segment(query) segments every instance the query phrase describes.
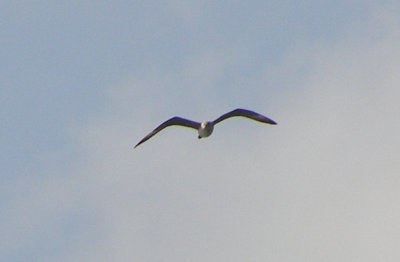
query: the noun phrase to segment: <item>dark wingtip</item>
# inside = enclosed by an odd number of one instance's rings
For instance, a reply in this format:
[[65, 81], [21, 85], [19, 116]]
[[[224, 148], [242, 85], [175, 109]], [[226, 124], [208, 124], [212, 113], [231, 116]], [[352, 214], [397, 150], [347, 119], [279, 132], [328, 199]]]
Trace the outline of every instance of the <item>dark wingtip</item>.
[[264, 121], [263, 122], [273, 125], [278, 125], [276, 124], [278, 123], [273, 120], [269, 118], [264, 118]]

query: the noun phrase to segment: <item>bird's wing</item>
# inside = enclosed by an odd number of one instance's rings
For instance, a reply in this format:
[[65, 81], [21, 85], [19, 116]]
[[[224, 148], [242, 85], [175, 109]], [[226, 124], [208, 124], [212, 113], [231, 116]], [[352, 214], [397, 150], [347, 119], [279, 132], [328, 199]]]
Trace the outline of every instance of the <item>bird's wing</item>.
[[178, 117], [174, 117], [166, 121], [161, 124], [146, 136], [135, 146], [135, 148], [141, 144], [149, 139], [163, 129], [169, 126], [176, 125], [192, 128], [197, 129], [200, 127], [200, 123], [186, 119]]
[[216, 124], [228, 118], [238, 116], [245, 117], [261, 122], [273, 125], [276, 125], [277, 123], [271, 119], [267, 118], [267, 117], [253, 111], [238, 108], [223, 115], [212, 122], [215, 124]]

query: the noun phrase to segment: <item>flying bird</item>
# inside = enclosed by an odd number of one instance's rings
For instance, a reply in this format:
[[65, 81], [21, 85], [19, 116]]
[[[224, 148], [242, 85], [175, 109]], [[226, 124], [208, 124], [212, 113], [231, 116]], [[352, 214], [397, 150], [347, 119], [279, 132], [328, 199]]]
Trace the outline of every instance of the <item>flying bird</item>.
[[173, 117], [166, 121], [161, 124], [146, 136], [137, 144], [136, 143], [135, 148], [146, 141], [165, 128], [169, 126], [173, 126], [174, 125], [192, 128], [198, 130], [198, 137], [199, 139], [210, 136], [213, 133], [214, 125], [228, 118], [233, 117], [239, 116], [249, 118], [267, 124], [276, 125], [277, 123], [271, 119], [267, 118], [267, 117], [253, 111], [238, 108], [220, 116], [216, 120], [212, 121], [197, 122], [183, 118], [179, 117]]

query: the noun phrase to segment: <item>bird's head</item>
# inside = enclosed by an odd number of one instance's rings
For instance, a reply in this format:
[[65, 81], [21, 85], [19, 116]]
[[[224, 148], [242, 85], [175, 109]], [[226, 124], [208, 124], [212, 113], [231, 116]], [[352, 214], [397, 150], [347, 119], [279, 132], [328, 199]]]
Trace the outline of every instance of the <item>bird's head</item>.
[[205, 121], [201, 123], [199, 130], [198, 129], [199, 134], [198, 138], [200, 139], [201, 138], [210, 136], [213, 131], [213, 123], [209, 121]]

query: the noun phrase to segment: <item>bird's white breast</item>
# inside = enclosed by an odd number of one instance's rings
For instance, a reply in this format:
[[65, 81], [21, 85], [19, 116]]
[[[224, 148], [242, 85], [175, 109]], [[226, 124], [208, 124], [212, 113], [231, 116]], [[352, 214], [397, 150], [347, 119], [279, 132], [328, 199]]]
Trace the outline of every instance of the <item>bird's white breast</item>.
[[206, 137], [210, 136], [213, 130], [213, 124], [209, 122], [202, 122], [198, 131], [200, 137]]

